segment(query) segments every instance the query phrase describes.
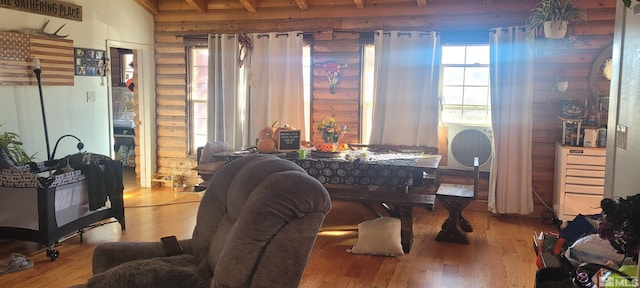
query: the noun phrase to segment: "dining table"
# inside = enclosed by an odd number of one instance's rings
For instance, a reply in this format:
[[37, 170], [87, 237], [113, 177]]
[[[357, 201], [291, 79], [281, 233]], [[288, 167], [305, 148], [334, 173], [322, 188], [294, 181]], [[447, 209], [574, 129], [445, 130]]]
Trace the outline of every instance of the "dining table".
[[[409, 153], [376, 153], [353, 150], [338, 152], [323, 152], [311, 150], [303, 158], [299, 156], [298, 151], [275, 153], [271, 154], [291, 161], [302, 167], [310, 176], [315, 178], [326, 187], [333, 200], [343, 200], [359, 202], [376, 216], [385, 216], [398, 217], [401, 221], [401, 244], [405, 253], [409, 253], [413, 242], [413, 208], [417, 206], [434, 207], [435, 203], [435, 192], [439, 184], [438, 167], [442, 156], [435, 154]], [[257, 153], [254, 149], [241, 151], [226, 151], [213, 155], [220, 160], [229, 162], [244, 156]]]

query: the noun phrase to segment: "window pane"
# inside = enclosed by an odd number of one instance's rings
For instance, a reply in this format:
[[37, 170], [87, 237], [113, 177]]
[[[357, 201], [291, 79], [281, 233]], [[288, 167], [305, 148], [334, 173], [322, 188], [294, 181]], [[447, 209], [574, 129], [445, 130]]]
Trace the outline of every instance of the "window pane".
[[443, 99], [444, 105], [462, 105], [463, 103], [463, 87], [456, 87], [447, 86], [443, 87]]
[[208, 86], [206, 82], [203, 84], [193, 84], [192, 87], [191, 96], [192, 100], [202, 100], [206, 101], [207, 100], [207, 96]]
[[489, 86], [489, 69], [485, 67], [467, 67], [465, 70], [465, 85], [480, 85]]
[[464, 83], [464, 68], [462, 67], [444, 67], [443, 72], [443, 85], [463, 85]]
[[464, 105], [479, 105], [488, 106], [488, 87], [464, 87]]
[[466, 64], [489, 64], [489, 54], [490, 56], [489, 48], [486, 44], [482, 46], [467, 46], [467, 53]]
[[462, 118], [462, 110], [460, 109], [447, 109], [442, 111], [442, 121], [446, 123], [460, 123]]
[[489, 64], [489, 45], [451, 46], [444, 45], [443, 48], [443, 55], [441, 83], [442, 90], [443, 104], [442, 121], [445, 123], [466, 123], [483, 124], [485, 125], [490, 123]]
[[472, 124], [481, 124], [490, 123], [489, 114], [486, 110], [465, 110], [463, 113], [462, 120], [463, 118], [463, 123]]
[[463, 46], [443, 46], [442, 49], [442, 63], [445, 64], [464, 64], [465, 62], [465, 47]]

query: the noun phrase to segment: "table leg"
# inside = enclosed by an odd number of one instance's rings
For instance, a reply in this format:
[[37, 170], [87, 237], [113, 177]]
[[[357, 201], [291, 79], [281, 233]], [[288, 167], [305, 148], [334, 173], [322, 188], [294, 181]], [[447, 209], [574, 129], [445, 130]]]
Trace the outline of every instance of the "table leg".
[[[437, 195], [438, 198], [449, 212], [449, 218], [445, 222], [443, 229], [438, 234], [436, 238], [437, 241], [445, 241], [463, 243], [468, 244], [469, 242], [468, 238], [465, 232], [461, 227], [461, 219], [465, 219], [461, 216], [461, 212], [472, 200], [471, 198], [455, 197], [450, 197], [441, 195]], [[464, 220], [467, 224], [469, 223], [465, 220]]]
[[413, 235], [412, 224], [413, 220], [412, 216], [413, 206], [396, 206], [398, 215], [401, 221], [401, 242], [403, 249], [404, 253], [407, 254], [410, 252], [413, 241]]
[[[460, 212], [459, 219], [459, 225], [462, 230], [466, 232], [473, 232], [473, 230], [472, 226], [468, 220], [466, 220]], [[441, 226], [441, 229], [445, 229], [448, 224], [449, 220], [449, 218], [447, 218]]]

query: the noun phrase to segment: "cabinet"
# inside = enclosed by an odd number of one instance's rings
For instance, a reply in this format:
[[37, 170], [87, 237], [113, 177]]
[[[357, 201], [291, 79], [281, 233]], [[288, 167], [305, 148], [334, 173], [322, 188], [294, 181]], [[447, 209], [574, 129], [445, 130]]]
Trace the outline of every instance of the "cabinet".
[[579, 214], [587, 215], [601, 213], [600, 202], [603, 198], [605, 173], [606, 153], [606, 148], [598, 148], [567, 146], [556, 144], [555, 165], [554, 198], [553, 209], [559, 219], [565, 221], [569, 221], [574, 219]]

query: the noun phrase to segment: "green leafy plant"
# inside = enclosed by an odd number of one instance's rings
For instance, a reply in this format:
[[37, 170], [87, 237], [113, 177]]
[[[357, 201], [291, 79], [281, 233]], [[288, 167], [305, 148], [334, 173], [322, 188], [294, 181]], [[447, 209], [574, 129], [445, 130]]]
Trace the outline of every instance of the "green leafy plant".
[[625, 7], [630, 8], [631, 6], [631, 0], [623, 0], [623, 2], [625, 6]]
[[548, 21], [567, 21], [568, 23], [572, 23], [584, 21], [580, 12], [577, 8], [572, 5], [573, 0], [541, 0], [531, 11], [530, 17], [527, 23], [529, 25], [533, 28], [538, 28]]
[[20, 140], [19, 135], [13, 132], [6, 132], [6, 131], [0, 134], [0, 147], [14, 164], [18, 166], [26, 164], [34, 160], [36, 154], [30, 155], [24, 150], [22, 146], [23, 144]]

